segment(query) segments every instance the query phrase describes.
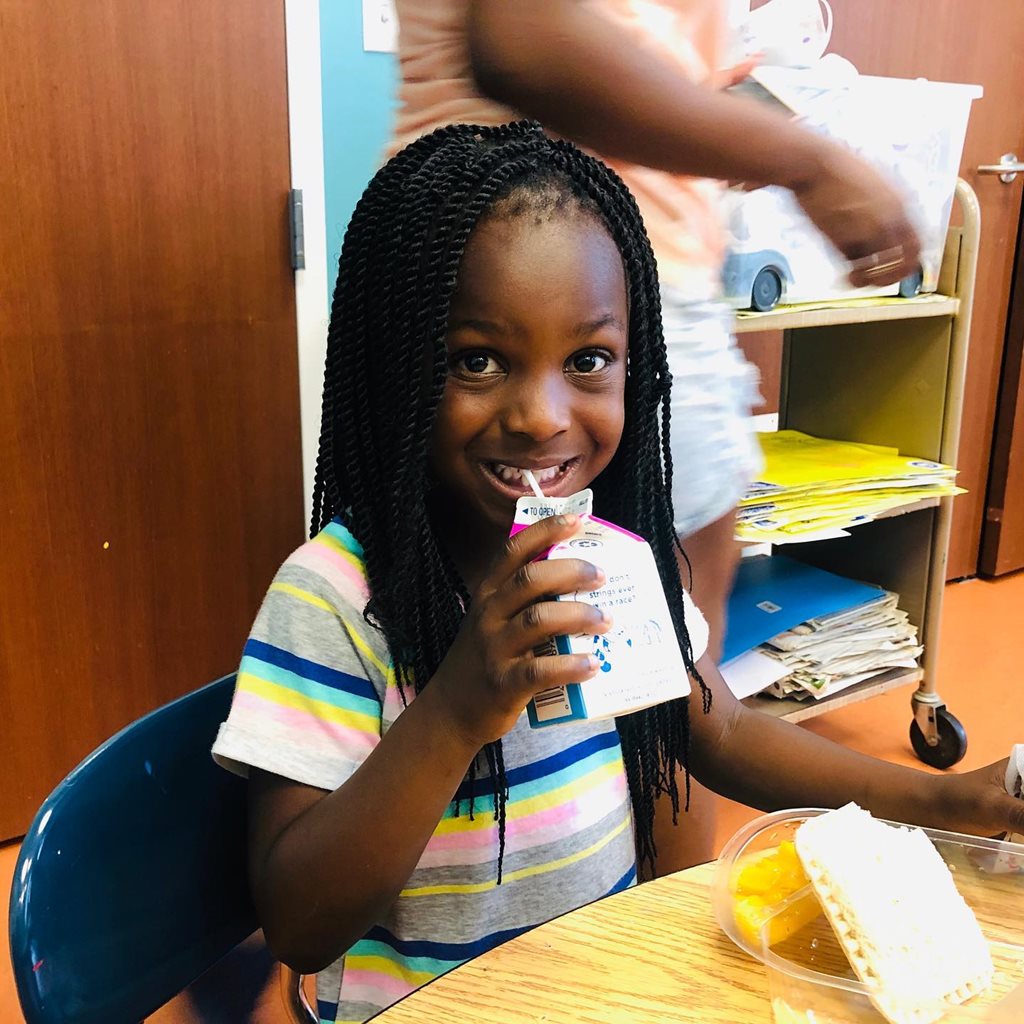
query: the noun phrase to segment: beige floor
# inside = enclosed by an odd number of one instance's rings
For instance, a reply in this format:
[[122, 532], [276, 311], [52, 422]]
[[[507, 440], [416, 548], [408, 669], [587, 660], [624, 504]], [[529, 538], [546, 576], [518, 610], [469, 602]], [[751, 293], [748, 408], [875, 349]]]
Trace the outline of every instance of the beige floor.
[[[1018, 701], [1021, 697], [1021, 666], [1024, 662], [1024, 573], [995, 582], [973, 581], [949, 586], [944, 605], [938, 690], [968, 731], [969, 749], [958, 770], [969, 770], [1006, 755], [1014, 742], [1024, 739], [1024, 723]], [[920, 767], [908, 745], [907, 732], [910, 721], [909, 690], [894, 692], [814, 720], [805, 727], [863, 752], [891, 761]], [[233, 994], [260, 983], [267, 965], [257, 942], [253, 942], [204, 987], [203, 1001], [206, 1006], [220, 1001], [222, 1007], [199, 1014], [195, 1002], [184, 996], [151, 1019], [162, 1024], [197, 1021], [247, 1023], [230, 1009]], [[248, 1024], [275, 1024], [284, 1020], [274, 979], [256, 998], [257, 1007]], [[0, 965], [0, 1022], [21, 1020], [7, 958]], [[718, 831], [720, 845], [737, 827], [757, 813], [723, 800]], [[16, 843], [0, 849], [0, 891], [8, 892], [18, 847]]]

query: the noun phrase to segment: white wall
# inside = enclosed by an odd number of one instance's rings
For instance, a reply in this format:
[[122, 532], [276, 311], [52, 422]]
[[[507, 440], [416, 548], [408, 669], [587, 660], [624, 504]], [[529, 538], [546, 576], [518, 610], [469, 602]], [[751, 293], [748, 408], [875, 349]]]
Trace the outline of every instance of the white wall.
[[292, 186], [303, 190], [305, 249], [305, 269], [296, 272], [296, 301], [303, 469], [306, 524], [310, 521], [312, 487], [320, 425], [319, 412], [326, 345], [328, 273], [326, 235], [322, 228], [326, 218], [323, 151], [319, 0], [286, 0], [286, 25]]
[[307, 522], [309, 518], [320, 420], [320, 408], [329, 306], [345, 227], [357, 200], [379, 164], [390, 129], [395, 98], [396, 60], [390, 53], [363, 50], [363, 10], [359, 0], [286, 0], [289, 102], [293, 187], [304, 190], [306, 269], [296, 273], [296, 284], [303, 463]]

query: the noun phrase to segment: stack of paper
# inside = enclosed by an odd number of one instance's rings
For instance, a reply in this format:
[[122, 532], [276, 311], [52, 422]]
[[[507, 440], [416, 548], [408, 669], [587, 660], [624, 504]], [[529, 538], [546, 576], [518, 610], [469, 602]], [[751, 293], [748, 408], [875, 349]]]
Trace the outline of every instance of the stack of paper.
[[737, 537], [752, 543], [784, 544], [846, 535], [847, 528], [866, 522], [883, 512], [927, 498], [963, 493], [955, 484], [956, 469], [930, 460], [901, 455], [895, 448], [815, 438], [797, 431], [784, 430], [759, 434], [766, 464], [760, 479], [751, 484], [740, 504]]
[[777, 662], [787, 673], [763, 691], [775, 697], [820, 698], [834, 694], [888, 669], [916, 667], [922, 648], [918, 643], [916, 627], [909, 622], [907, 613], [897, 608], [897, 595], [886, 592], [876, 600], [856, 608], [811, 620], [772, 638], [759, 648], [759, 652]]
[[917, 640], [917, 631], [897, 605], [898, 597], [874, 585], [853, 581], [778, 555], [743, 559], [729, 603], [727, 631], [723, 646], [722, 676], [739, 699], [763, 692], [780, 697], [823, 698], [892, 667], [914, 668], [921, 649]]

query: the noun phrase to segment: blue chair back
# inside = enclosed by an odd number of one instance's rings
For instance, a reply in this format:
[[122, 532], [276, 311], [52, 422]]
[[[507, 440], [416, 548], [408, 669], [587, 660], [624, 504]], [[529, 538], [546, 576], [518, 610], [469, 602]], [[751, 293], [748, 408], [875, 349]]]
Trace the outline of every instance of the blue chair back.
[[246, 880], [246, 783], [215, 765], [209, 753], [219, 724], [227, 715], [234, 686], [233, 674], [166, 705], [131, 724], [91, 754], [58, 785], [39, 810], [22, 845], [12, 886], [9, 923], [12, 962], [19, 996], [27, 1024], [128, 1024], [142, 1020], [174, 996], [258, 927]]

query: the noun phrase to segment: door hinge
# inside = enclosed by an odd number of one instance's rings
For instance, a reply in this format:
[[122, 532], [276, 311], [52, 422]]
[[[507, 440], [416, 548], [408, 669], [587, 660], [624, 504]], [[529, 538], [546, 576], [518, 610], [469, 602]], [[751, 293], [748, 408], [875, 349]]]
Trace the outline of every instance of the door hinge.
[[303, 194], [302, 189], [291, 189], [289, 196], [289, 206], [291, 265], [293, 270], [305, 269], [303, 208]]

